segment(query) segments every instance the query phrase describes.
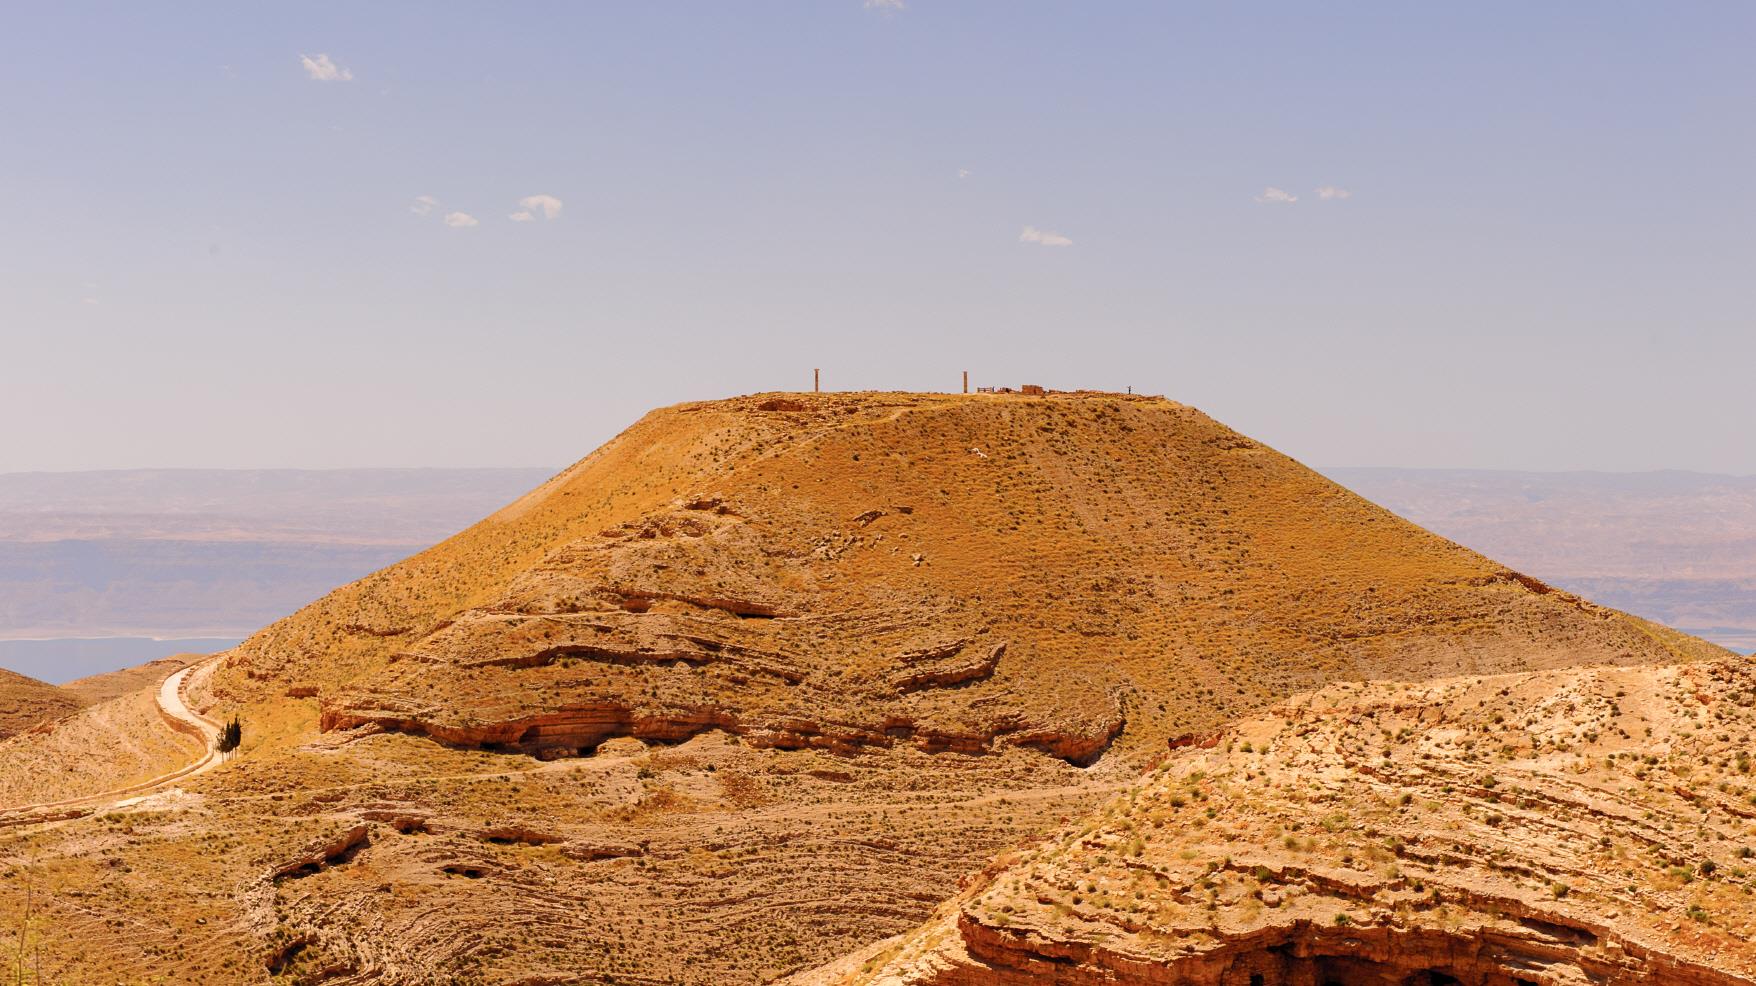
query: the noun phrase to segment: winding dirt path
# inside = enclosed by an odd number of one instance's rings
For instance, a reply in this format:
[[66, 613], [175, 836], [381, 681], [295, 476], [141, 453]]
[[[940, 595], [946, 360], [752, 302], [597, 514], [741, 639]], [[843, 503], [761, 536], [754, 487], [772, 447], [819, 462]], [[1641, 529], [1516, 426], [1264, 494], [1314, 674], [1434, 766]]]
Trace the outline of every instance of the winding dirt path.
[[160, 715], [171, 729], [200, 739], [205, 751], [200, 758], [178, 769], [126, 787], [65, 800], [12, 807], [0, 812], [0, 828], [82, 817], [102, 809], [132, 802], [173, 784], [201, 774], [223, 761], [217, 747], [222, 725], [189, 708], [183, 697], [185, 686], [195, 673], [210, 673], [222, 656], [216, 655], [171, 673], [159, 686], [155, 697]]

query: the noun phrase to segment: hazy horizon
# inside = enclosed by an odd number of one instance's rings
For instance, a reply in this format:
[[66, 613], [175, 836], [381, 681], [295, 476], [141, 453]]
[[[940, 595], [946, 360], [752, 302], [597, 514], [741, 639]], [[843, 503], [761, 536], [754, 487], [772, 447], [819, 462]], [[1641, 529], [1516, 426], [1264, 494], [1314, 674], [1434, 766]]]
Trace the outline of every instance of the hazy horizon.
[[[147, 467], [0, 471], [0, 477], [51, 476], [117, 473], [345, 473], [488, 472], [512, 473], [546, 471], [553, 474], [568, 468], [568, 464], [554, 465], [527, 464], [511, 466], [462, 465], [452, 466], [429, 465], [383, 466], [308, 467], [297, 464], [240, 468], [203, 466]], [[1732, 473], [1665, 467], [1637, 470], [1571, 469], [1567, 470], [1505, 469], [1441, 466], [1400, 467], [1362, 463], [1315, 463], [1302, 463], [1320, 473], [1378, 470], [1417, 473], [1463, 473], [1550, 476], [1582, 475], [1616, 477], [1662, 476], [1668, 474], [1741, 480], [1756, 480], [1756, 473]]]
[[[560, 471], [560, 466], [517, 469], [116, 470], [0, 474], [0, 666], [55, 681], [132, 664], [176, 650], [142, 638], [241, 638], [330, 591], [462, 530]], [[1742, 651], [1756, 649], [1756, 478], [1674, 471], [1617, 473], [1327, 467], [1317, 471], [1419, 524], [1500, 562], [1610, 606], [1658, 620]]]

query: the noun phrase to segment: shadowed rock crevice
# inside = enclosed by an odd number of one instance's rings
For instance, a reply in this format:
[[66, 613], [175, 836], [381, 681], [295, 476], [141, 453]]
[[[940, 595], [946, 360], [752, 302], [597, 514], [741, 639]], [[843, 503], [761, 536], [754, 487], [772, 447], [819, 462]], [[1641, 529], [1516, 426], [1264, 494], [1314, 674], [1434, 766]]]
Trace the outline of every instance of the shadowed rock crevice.
[[352, 861], [358, 853], [370, 844], [370, 829], [366, 824], [357, 824], [330, 839], [314, 844], [296, 857], [275, 867], [270, 878], [276, 882], [289, 879], [298, 879], [314, 875], [332, 867], [344, 865]]
[[590, 756], [606, 741], [627, 736], [650, 743], [675, 744], [713, 730], [739, 737], [752, 748], [790, 750], [818, 749], [846, 756], [905, 744], [927, 753], [951, 753], [977, 756], [993, 752], [1002, 744], [1032, 749], [1077, 766], [1089, 766], [1099, 759], [1122, 730], [1124, 720], [1116, 716], [1091, 734], [1007, 725], [989, 732], [952, 732], [893, 717], [876, 723], [817, 722], [797, 717], [748, 722], [725, 710], [711, 708], [655, 710], [607, 704], [570, 709], [505, 722], [450, 725], [385, 712], [325, 710], [322, 727], [329, 732], [367, 726], [431, 738], [448, 746], [540, 756]]
[[1301, 921], [1288, 928], [1246, 936], [1173, 963], [1146, 962], [1127, 952], [1044, 942], [1021, 937], [966, 919], [958, 926], [969, 965], [933, 979], [934, 986], [990, 986], [994, 982], [1064, 986], [1158, 986], [1168, 983], [1210, 986], [1552, 986], [1592, 983], [1651, 984], [1655, 986], [1746, 986], [1752, 980], [1611, 938], [1601, 942], [1596, 936], [1551, 938], [1538, 932], [1526, 935], [1499, 930], [1449, 933], [1441, 928], [1399, 927], [1325, 927]]

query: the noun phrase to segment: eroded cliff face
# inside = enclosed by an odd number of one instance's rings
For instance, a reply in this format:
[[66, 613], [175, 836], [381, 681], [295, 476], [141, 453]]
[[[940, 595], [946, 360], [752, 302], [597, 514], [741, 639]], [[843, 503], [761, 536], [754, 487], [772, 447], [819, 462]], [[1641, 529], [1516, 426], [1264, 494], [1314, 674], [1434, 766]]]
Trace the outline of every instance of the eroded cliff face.
[[952, 986], [1187, 984], [1238, 986], [1651, 983], [1726, 986], [1756, 981], [1756, 781], [1751, 767], [1756, 670], [1742, 661], [1677, 667], [1586, 670], [1452, 680], [1426, 685], [1334, 686], [1228, 729], [1211, 745], [1178, 748], [1142, 784], [1054, 839], [1003, 857], [918, 931], [790, 981], [793, 986], [864, 983]]
[[[885, 548], [913, 507], [874, 508], [854, 520], [860, 535], [816, 540], [773, 516], [757, 519], [718, 498], [679, 502], [662, 514], [573, 542], [515, 580], [505, 599], [460, 615], [400, 652], [378, 680], [325, 700], [322, 727], [329, 731], [369, 724], [428, 736], [453, 745], [519, 750], [543, 756], [590, 755], [603, 741], [620, 736], [674, 743], [713, 729], [733, 734], [760, 748], [822, 749], [841, 754], [904, 745], [931, 753], [982, 754], [1003, 746], [1029, 747], [1082, 766], [1093, 762], [1124, 727], [1123, 697], [1114, 685], [1092, 680], [1054, 705], [1033, 697], [1020, 676], [995, 676], [1011, 663], [1042, 663], [1035, 639], [1014, 646], [965, 596], [949, 593], [925, 595], [906, 586], [919, 566], [895, 544]], [[882, 554], [890, 578], [848, 581], [837, 562], [858, 549]], [[472, 701], [455, 701], [466, 688]]]
[[[1053, 983], [1062, 986], [1458, 986], [1526, 986], [1599, 983], [1662, 984], [1669, 986], [1737, 986], [1753, 981], [1750, 977], [1635, 945], [1602, 926], [1555, 924], [1543, 916], [1487, 918], [1487, 912], [1473, 920], [1458, 915], [1450, 927], [1385, 924], [1371, 927], [1325, 926], [1303, 921], [1233, 938], [1216, 937], [1209, 948], [1168, 959], [1097, 948], [1063, 947], [1025, 939], [970, 919], [960, 921], [962, 956], [934, 972], [932, 982], [948, 986], [1018, 986]], [[1509, 902], [1481, 902], [1496, 911]]]

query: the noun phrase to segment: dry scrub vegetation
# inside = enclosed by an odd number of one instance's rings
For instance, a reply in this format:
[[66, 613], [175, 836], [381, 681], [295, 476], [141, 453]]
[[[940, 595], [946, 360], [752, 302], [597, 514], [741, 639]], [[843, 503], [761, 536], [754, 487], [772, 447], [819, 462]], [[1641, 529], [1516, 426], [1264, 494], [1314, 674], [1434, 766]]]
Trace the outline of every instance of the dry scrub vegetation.
[[169, 728], [161, 716], [154, 697], [156, 682], [148, 688], [85, 708], [70, 716], [0, 742], [0, 811], [14, 806], [69, 799], [123, 787], [167, 773], [199, 757], [204, 749], [197, 739]]
[[1592, 669], [1406, 684], [1333, 685], [1227, 729], [1208, 747], [1179, 750], [1123, 795], [1061, 834], [1010, 855], [920, 931], [796, 980], [797, 986], [864, 983], [916, 986], [1026, 981], [1093, 983], [1373, 982], [1735, 984], [1756, 976], [1756, 783], [1749, 754], [1756, 736], [1756, 668], [1742, 662], [1630, 669]]
[[22, 732], [45, 721], [62, 717], [78, 710], [82, 701], [76, 696], [56, 687], [0, 668], [0, 739]]

